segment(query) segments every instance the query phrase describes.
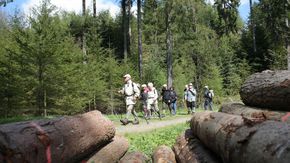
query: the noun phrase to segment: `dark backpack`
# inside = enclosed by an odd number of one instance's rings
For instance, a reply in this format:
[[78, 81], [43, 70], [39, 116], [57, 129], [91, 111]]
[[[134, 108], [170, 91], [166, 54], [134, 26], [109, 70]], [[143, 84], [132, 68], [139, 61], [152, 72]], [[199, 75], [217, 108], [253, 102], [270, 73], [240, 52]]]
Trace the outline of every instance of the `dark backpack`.
[[162, 98], [165, 103], [171, 103], [169, 102], [171, 99], [171, 91], [169, 90], [164, 90], [163, 95], [163, 97]]

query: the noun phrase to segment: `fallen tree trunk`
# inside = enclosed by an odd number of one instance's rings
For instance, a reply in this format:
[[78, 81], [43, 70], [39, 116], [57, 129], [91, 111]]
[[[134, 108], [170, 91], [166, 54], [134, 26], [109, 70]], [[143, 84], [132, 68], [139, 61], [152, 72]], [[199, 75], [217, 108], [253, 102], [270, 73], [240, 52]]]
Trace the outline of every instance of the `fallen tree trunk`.
[[175, 154], [177, 162], [180, 163], [219, 163], [222, 161], [216, 155], [207, 148], [194, 136], [192, 130], [188, 129], [176, 139], [176, 142], [173, 147], [173, 150]]
[[262, 110], [258, 108], [252, 107], [247, 106], [241, 103], [225, 103], [227, 104], [223, 104], [220, 110], [220, 112], [237, 115], [248, 118], [256, 118], [264, 120], [272, 120], [286, 122], [290, 122], [290, 112], [282, 112], [266, 110]]
[[71, 117], [65, 117], [49, 120], [43, 120], [22, 122], [2, 125], [0, 127], [0, 158], [7, 162], [28, 162], [32, 163], [45, 162], [78, 162], [88, 155], [97, 150], [109, 142], [115, 136], [115, 129], [112, 122], [102, 116], [101, 112], [95, 111]]
[[123, 137], [119, 136], [115, 136], [113, 141], [101, 149], [89, 159], [85, 162], [92, 163], [111, 163], [118, 162], [124, 155], [127, 151], [129, 147], [129, 145], [128, 140]]
[[122, 158], [119, 163], [145, 163], [149, 162], [150, 159], [144, 154], [141, 152], [139, 152], [135, 151], [137, 152], [128, 153], [123, 157]]
[[163, 145], [162, 145], [158, 147], [157, 147], [153, 153], [153, 163], [176, 163], [175, 156], [175, 155], [171, 148], [167, 146]]
[[195, 113], [192, 118], [191, 124], [191, 128], [194, 134], [209, 148], [221, 157], [224, 162], [229, 163], [233, 162], [238, 163], [243, 163], [247, 162], [256, 163], [271, 163], [275, 162], [284, 163], [288, 163], [290, 159], [290, 140], [289, 142], [290, 134], [290, 125], [286, 123], [274, 121], [264, 121], [258, 122], [243, 118], [239, 116], [222, 113], [210, 112], [203, 112], [199, 113]]
[[290, 71], [271, 71], [267, 70], [260, 73], [256, 73], [250, 76], [245, 82], [242, 86], [240, 90], [240, 94], [241, 98], [245, 105], [257, 107], [262, 108], [267, 108], [273, 110], [290, 111]]

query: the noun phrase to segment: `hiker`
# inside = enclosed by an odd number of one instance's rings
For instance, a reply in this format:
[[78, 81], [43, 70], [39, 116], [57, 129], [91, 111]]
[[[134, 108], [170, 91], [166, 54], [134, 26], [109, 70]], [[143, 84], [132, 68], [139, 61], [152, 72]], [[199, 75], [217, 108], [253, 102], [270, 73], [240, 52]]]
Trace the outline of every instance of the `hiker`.
[[167, 106], [169, 110], [170, 114], [172, 114], [171, 102], [170, 91], [171, 90], [167, 89], [167, 85], [165, 83], [162, 88], [162, 92], [161, 92], [163, 104], [164, 102]]
[[[158, 106], [158, 93], [156, 89], [153, 85], [153, 83], [149, 82], [148, 85], [147, 85], [149, 89], [148, 90], [147, 108], [147, 109], [151, 116], [151, 114], [152, 110], [157, 112], [160, 119], [161, 117], [160, 112]], [[154, 109], [152, 107], [153, 105]]]
[[191, 83], [189, 83], [188, 88], [185, 93], [185, 98], [188, 111], [188, 114], [195, 113], [196, 99], [197, 93], [195, 89], [193, 88], [193, 84]]
[[204, 108], [206, 111], [209, 107], [209, 110], [213, 111], [211, 110], [213, 110], [212, 101], [214, 94], [213, 95], [213, 90], [210, 91], [207, 85], [206, 87], [205, 85], [204, 90], [205, 88], [204, 93]]
[[186, 96], [188, 96], [186, 94], [188, 89], [188, 85], [185, 85], [183, 99], [183, 101], [185, 108], [188, 108], [186, 100]]
[[171, 87], [169, 91], [170, 93], [170, 105], [171, 113], [172, 115], [176, 115], [177, 103], [177, 95], [174, 89], [174, 87]]
[[163, 108], [168, 107], [168, 104], [164, 101], [167, 101], [163, 99], [165, 99], [164, 96], [164, 95], [167, 90], [167, 84], [163, 84], [160, 95], [160, 99], [162, 102], [162, 107], [163, 113], [165, 113], [165, 109]]
[[[140, 94], [140, 92], [139, 88], [138, 88], [136, 83], [134, 83], [131, 79], [131, 75], [129, 74], [127, 74], [123, 76], [124, 78], [124, 83], [125, 83], [122, 89], [123, 90], [117, 91], [120, 93], [124, 95], [125, 95], [126, 111], [127, 109], [126, 118], [124, 119], [119, 120], [125, 125], [126, 125], [131, 122], [134, 124], [139, 124], [138, 117], [136, 112], [134, 108], [134, 106], [136, 103], [136, 101]], [[134, 117], [134, 121], [129, 120], [131, 113], [132, 113]]]
[[140, 99], [142, 102], [142, 107], [144, 112], [144, 116], [145, 118], [149, 118], [151, 116], [149, 110], [148, 112], [147, 105], [148, 93], [149, 89], [146, 84], [144, 84], [140, 87], [142, 88], [140, 95]]

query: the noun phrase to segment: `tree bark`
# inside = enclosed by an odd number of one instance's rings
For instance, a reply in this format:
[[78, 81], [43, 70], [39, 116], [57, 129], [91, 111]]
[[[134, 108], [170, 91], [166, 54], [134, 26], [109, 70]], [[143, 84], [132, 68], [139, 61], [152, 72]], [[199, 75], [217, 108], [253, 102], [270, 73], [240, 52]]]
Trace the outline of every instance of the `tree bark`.
[[92, 163], [110, 163], [117, 162], [121, 159], [120, 158], [124, 156], [124, 155], [127, 151], [129, 147], [129, 145], [128, 140], [123, 137], [119, 136], [115, 136], [113, 141], [101, 149], [95, 154], [87, 161], [85, 162]]
[[286, 123], [274, 121], [260, 121], [250, 120], [239, 116], [215, 112], [200, 112], [194, 114], [191, 121], [191, 128], [193, 132], [207, 147], [220, 156], [225, 163], [229, 163], [233, 162], [238, 163], [243, 163], [247, 162], [256, 163], [270, 163], [274, 162], [285, 163], [289, 162], [290, 158], [290, 153], [288, 149], [290, 149], [289, 136], [290, 138], [290, 125]]
[[256, 53], [256, 36], [255, 38], [256, 32], [255, 33], [256, 29], [253, 15], [253, 11], [252, 0], [249, 0], [250, 6], [250, 12], [251, 18], [252, 32], [253, 46], [254, 53]]
[[133, 153], [128, 153], [123, 157], [122, 158], [119, 163], [145, 163], [149, 162], [149, 158], [144, 154], [140, 152], [131, 152]]
[[93, 0], [93, 17], [96, 18], [96, 0]]
[[273, 110], [290, 111], [290, 71], [273, 71], [267, 70], [260, 73], [256, 73], [250, 76], [245, 82], [242, 86], [240, 90], [240, 94], [241, 98], [245, 105], [262, 108], [267, 108]]
[[112, 122], [103, 117], [101, 113], [97, 111], [87, 113], [71, 117], [63, 117], [50, 120], [45, 120], [31, 121], [0, 125], [0, 162], [4, 161], [9, 162], [29, 162], [33, 163], [44, 162], [76, 162], [83, 159], [111, 141], [115, 134], [115, 129]]
[[139, 77], [142, 82], [143, 75], [142, 60], [142, 30], [141, 15], [141, 0], [137, 0], [137, 14], [138, 30], [138, 48], [139, 64], [138, 63], [139, 71]]
[[168, 88], [172, 87], [173, 83], [173, 68], [172, 61], [173, 63], [172, 54], [173, 49], [172, 46], [172, 40], [171, 23], [172, 15], [171, 11], [172, 9], [172, 5], [171, 1], [167, 1], [166, 4], [165, 10], [166, 18], [166, 39], [167, 57], [167, 84]]
[[268, 110], [262, 110], [258, 108], [252, 107], [247, 106], [241, 103], [227, 103], [222, 105], [220, 112], [226, 113], [228, 114], [239, 115], [246, 118], [256, 118], [264, 120], [272, 120], [286, 122], [290, 123], [290, 112], [280, 112]]
[[208, 149], [194, 136], [193, 132], [189, 129], [188, 129], [181, 135], [176, 139], [176, 143], [174, 144], [173, 149], [174, 152], [176, 157], [176, 161], [179, 163], [206, 163], [221, 163], [221, 160], [212, 152]]
[[[86, 64], [87, 62], [87, 58], [86, 43], [86, 36], [85, 27], [84, 27], [85, 25], [83, 24], [82, 39], [82, 45], [83, 59], [83, 63]], [[84, 19], [85, 19], [86, 15], [86, 0], [82, 0], [82, 11]]]
[[127, 39], [128, 39], [127, 36], [127, 29], [128, 31], [127, 22], [127, 14], [126, 10], [127, 0], [123, 0], [121, 1], [122, 11], [122, 16], [123, 32], [123, 52], [125, 64], [127, 61], [128, 52]]
[[153, 153], [153, 163], [176, 163], [175, 156], [175, 155], [171, 148], [167, 146], [163, 145], [162, 145], [158, 147], [157, 147]]

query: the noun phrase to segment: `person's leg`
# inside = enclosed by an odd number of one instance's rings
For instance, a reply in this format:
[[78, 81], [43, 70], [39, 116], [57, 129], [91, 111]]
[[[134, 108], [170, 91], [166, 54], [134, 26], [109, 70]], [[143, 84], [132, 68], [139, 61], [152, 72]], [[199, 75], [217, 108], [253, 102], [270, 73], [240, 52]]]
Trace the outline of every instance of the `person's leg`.
[[176, 115], [177, 106], [177, 102], [176, 101], [172, 103], [172, 107], [173, 115]]
[[207, 105], [207, 100], [205, 100], [204, 103], [204, 110], [207, 110], [208, 105], [207, 107], [208, 103]]
[[159, 118], [161, 118], [161, 116], [158, 105], [158, 102], [155, 101], [153, 105], [154, 105], [154, 108], [157, 113]]
[[196, 102], [194, 101], [192, 102], [193, 108], [192, 112], [195, 113], [196, 109], [195, 111], [196, 106]]
[[212, 112], [213, 110], [213, 105], [211, 101], [209, 103], [209, 108]]
[[132, 112], [133, 108], [134, 105], [127, 105], [127, 110], [126, 117], [129, 121], [130, 116]]
[[188, 113], [189, 115], [191, 111], [190, 108], [190, 102], [188, 101], [186, 101], [187, 109], [188, 109]]

